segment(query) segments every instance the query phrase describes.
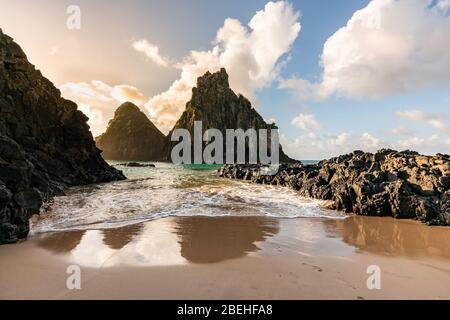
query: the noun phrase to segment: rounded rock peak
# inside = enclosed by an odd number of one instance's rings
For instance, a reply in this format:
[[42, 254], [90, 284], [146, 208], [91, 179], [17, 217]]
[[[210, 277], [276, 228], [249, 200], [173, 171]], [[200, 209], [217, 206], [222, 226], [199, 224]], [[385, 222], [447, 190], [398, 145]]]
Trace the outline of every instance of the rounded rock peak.
[[141, 109], [133, 103], [129, 101], [125, 102], [118, 107], [115, 113], [118, 114], [136, 112], [141, 112]]
[[138, 109], [140, 108], [133, 103], [129, 101], [126, 102], [122, 103], [119, 107], [119, 109]]

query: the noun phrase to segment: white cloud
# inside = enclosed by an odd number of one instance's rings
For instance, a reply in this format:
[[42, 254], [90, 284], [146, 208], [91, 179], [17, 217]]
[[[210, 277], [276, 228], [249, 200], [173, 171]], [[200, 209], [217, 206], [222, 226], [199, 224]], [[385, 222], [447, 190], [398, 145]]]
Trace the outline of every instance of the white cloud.
[[350, 134], [346, 133], [345, 132], [335, 136], [323, 135], [318, 132], [310, 132], [293, 139], [291, 139], [284, 134], [280, 134], [280, 143], [283, 147], [283, 150], [290, 156], [296, 159], [316, 160], [328, 158], [338, 155], [351, 152], [356, 149], [354, 144], [349, 141]]
[[353, 98], [380, 97], [428, 87], [434, 85], [442, 85], [450, 83], [450, 16], [446, 14], [449, 5], [447, 0], [442, 0], [433, 6], [433, 0], [372, 0], [366, 7], [356, 12], [346, 25], [333, 34], [324, 45], [321, 60], [323, 71], [320, 83], [312, 83], [295, 77], [281, 82], [281, 87], [293, 90], [300, 98], [321, 100], [337, 94]]
[[446, 132], [450, 130], [450, 126], [445, 122], [446, 116], [447, 115], [431, 113], [418, 110], [409, 110], [405, 111], [397, 112], [396, 115], [400, 118], [411, 121], [428, 123], [430, 125], [435, 129]]
[[[407, 110], [409, 111], [404, 111], [398, 112], [396, 113], [398, 117], [408, 120], [413, 121], [427, 121], [430, 117], [430, 115], [422, 111], [418, 110]], [[434, 118], [432, 115], [431, 118]]]
[[80, 110], [89, 117], [88, 123], [94, 136], [98, 136], [105, 131], [109, 120], [113, 117], [115, 111], [119, 105], [127, 101], [132, 102], [138, 106], [143, 106], [147, 99], [137, 88], [129, 85], [123, 85], [111, 86], [101, 81], [94, 80], [88, 83], [87, 82], [75, 83], [66, 83], [59, 87], [63, 97], [77, 103]]
[[78, 105], [78, 109], [84, 113], [85, 115], [89, 117], [89, 125], [94, 128], [95, 128], [100, 125], [100, 126], [104, 124], [104, 119], [103, 114], [100, 110], [96, 109], [94, 109], [90, 106], [85, 104], [79, 103]]
[[219, 68], [217, 57], [218, 51], [216, 47], [213, 51], [205, 52], [193, 51], [190, 56], [184, 59], [180, 78], [173, 83], [168, 90], [151, 98], [145, 105], [150, 115], [151, 119], [160, 130], [166, 133], [170, 130], [181, 115], [184, 110], [186, 103], [191, 99], [191, 89], [195, 86], [197, 78], [208, 70], [215, 70]]
[[409, 129], [404, 127], [397, 127], [392, 129], [391, 128], [391, 132], [395, 135], [405, 135], [412, 134], [412, 130]]
[[287, 79], [282, 79], [284, 78], [279, 79], [279, 89], [286, 89], [290, 91], [295, 95], [298, 100], [303, 101], [308, 101], [321, 100], [324, 98], [319, 96], [320, 84], [315, 84], [303, 79], [294, 76], [294, 77]]
[[431, 119], [433, 120], [429, 120], [429, 122], [432, 127], [441, 131], [449, 131], [449, 126], [444, 122], [440, 119]]
[[449, 11], [450, 7], [450, 0], [438, 0], [437, 4], [436, 5], [437, 10], [445, 14]]
[[425, 139], [424, 138], [416, 137], [412, 137], [412, 138], [401, 140], [398, 143], [398, 145], [405, 149], [411, 149], [416, 147], [421, 146], [425, 143]]
[[350, 135], [347, 133], [342, 133], [337, 136], [330, 139], [330, 143], [334, 146], [341, 147], [345, 147], [349, 145], [349, 140], [348, 142]]
[[360, 138], [360, 142], [363, 150], [366, 151], [377, 151], [380, 147], [380, 139], [377, 138], [368, 133], [363, 133]]
[[230, 84], [233, 90], [244, 95], [255, 103], [255, 91], [269, 85], [278, 75], [282, 64], [281, 57], [288, 52], [300, 32], [299, 14], [294, 11], [292, 5], [284, 1], [268, 2], [264, 9], [256, 13], [247, 26], [235, 19], [226, 19], [223, 26], [218, 32], [212, 48], [208, 51], [193, 51], [177, 65], [181, 70], [180, 78], [175, 81], [168, 90], [151, 98], [146, 105], [152, 119], [163, 132], [168, 132], [172, 127], [183, 111], [186, 103], [191, 98], [191, 90], [195, 86], [197, 78], [207, 71], [215, 72], [222, 67], [226, 68], [229, 75]]
[[442, 142], [440, 140], [438, 135], [433, 135], [427, 138], [417, 137], [411, 137], [411, 138], [398, 141], [397, 145], [398, 145], [399, 149], [409, 149], [414, 150], [421, 149], [425, 148], [428, 149], [442, 145]]
[[142, 53], [145, 54], [148, 59], [159, 66], [163, 67], [167, 67], [171, 66], [170, 59], [161, 55], [159, 51], [159, 47], [151, 43], [150, 43], [146, 40], [141, 40], [133, 42], [133, 48], [137, 51]]
[[383, 148], [388, 148], [396, 150], [413, 150], [423, 154], [433, 154], [447, 150], [450, 144], [450, 140], [446, 137], [443, 139], [436, 134], [426, 138], [415, 136], [405, 139], [401, 139], [397, 141], [390, 140], [386, 140], [376, 137], [369, 133], [358, 134], [356, 133], [351, 134], [344, 132], [334, 136], [323, 134], [319, 132], [312, 132], [304, 134], [292, 139], [284, 134], [280, 134], [280, 142], [285, 152], [290, 156], [297, 159], [326, 159], [340, 155], [353, 152], [355, 150], [362, 150], [366, 152], [375, 152]]
[[144, 105], [147, 100], [147, 99], [136, 87], [128, 85], [117, 85], [119, 86], [114, 86], [111, 91], [111, 96], [119, 102], [122, 103], [129, 101], [130, 101], [139, 106], [140, 106]]
[[313, 114], [308, 114], [300, 113], [299, 115], [292, 120], [292, 124], [299, 128], [307, 131], [316, 130], [316, 129], [320, 128], [320, 125]]

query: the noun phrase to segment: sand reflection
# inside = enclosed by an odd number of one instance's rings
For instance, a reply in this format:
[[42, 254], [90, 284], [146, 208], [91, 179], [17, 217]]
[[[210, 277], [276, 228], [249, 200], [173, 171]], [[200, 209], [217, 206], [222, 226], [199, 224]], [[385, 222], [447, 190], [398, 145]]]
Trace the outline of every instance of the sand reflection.
[[279, 220], [261, 217], [222, 217], [218, 218], [202, 217], [181, 217], [162, 219], [115, 229], [77, 231], [40, 236], [37, 242], [38, 246], [59, 255], [62, 255], [72, 262], [83, 266], [94, 267], [108, 267], [122, 265], [147, 266], [155, 266], [178, 265], [190, 263], [213, 263], [241, 257], [258, 250], [259, 243], [278, 233], [279, 229]]
[[136, 225], [131, 225], [120, 228], [115, 229], [103, 230], [104, 237], [103, 241], [109, 248], [117, 250], [121, 249], [131, 242], [134, 238], [142, 233], [144, 227], [143, 224], [134, 224]]
[[191, 217], [187, 218], [177, 218], [175, 231], [179, 236], [181, 248], [181, 255], [190, 262], [195, 263], [213, 263], [241, 257], [258, 250], [257, 243], [262, 241], [278, 233], [278, 220], [261, 217], [230, 217], [220, 218], [198, 217]]
[[86, 231], [75, 231], [71, 232], [57, 233], [46, 235], [44, 235], [39, 238], [37, 242], [38, 246], [53, 252], [57, 254], [69, 253], [73, 250], [79, 245], [82, 238]]
[[323, 220], [328, 235], [340, 237], [344, 242], [361, 250], [379, 254], [395, 256], [422, 257], [421, 256], [450, 259], [450, 228], [446, 227], [430, 227], [415, 221], [399, 220], [389, 218], [369, 217], [357, 216], [342, 220]]

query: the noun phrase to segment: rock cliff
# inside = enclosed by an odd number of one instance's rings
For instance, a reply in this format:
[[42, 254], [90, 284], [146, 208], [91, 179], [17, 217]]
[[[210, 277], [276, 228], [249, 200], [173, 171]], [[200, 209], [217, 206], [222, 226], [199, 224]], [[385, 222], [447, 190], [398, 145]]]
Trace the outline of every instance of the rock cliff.
[[14, 243], [20, 238], [26, 237], [29, 231], [29, 217], [38, 212], [43, 202], [63, 192], [64, 188], [75, 185], [104, 182], [126, 178], [120, 172], [109, 166], [102, 158], [100, 152], [96, 147], [87, 123], [88, 118], [78, 110], [76, 104], [61, 97], [60, 91], [31, 64], [22, 50], [10, 37], [4, 34], [0, 28], [0, 243]]
[[[241, 95], [236, 95], [230, 87], [226, 70], [222, 68], [221, 70], [215, 73], [208, 72], [197, 80], [197, 86], [192, 89], [192, 99], [186, 105], [186, 109], [168, 136], [170, 141], [167, 143], [166, 154], [169, 160], [173, 144], [170, 140], [173, 130], [181, 128], [188, 129], [192, 137], [194, 130], [194, 121], [202, 121], [203, 131], [213, 128], [221, 131], [225, 138], [226, 129], [242, 129], [245, 131], [252, 128], [258, 130], [260, 129], [275, 130], [279, 129], [273, 124], [268, 124], [264, 120], [252, 106], [249, 100]], [[290, 159], [283, 151], [280, 146], [279, 156], [280, 162], [294, 162], [295, 160]]]

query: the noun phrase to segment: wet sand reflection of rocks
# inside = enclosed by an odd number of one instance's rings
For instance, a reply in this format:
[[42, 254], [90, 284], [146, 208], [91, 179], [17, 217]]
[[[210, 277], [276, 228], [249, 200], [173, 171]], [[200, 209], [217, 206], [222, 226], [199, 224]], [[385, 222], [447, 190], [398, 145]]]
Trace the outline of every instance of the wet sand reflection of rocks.
[[104, 235], [103, 241], [105, 245], [112, 249], [116, 250], [120, 250], [133, 240], [137, 236], [143, 231], [143, 224], [134, 224], [136, 225], [131, 225], [119, 228], [113, 229], [104, 230], [102, 231]]
[[[77, 248], [86, 232], [91, 232], [91, 230], [83, 230], [81, 231], [74, 231], [40, 235], [37, 244], [41, 247], [57, 254], [70, 253]], [[113, 229], [100, 230], [103, 234], [103, 243], [111, 249], [115, 250], [119, 250], [126, 246], [129, 243], [143, 231], [143, 224], [136, 224]]]
[[41, 235], [37, 242], [38, 246], [53, 252], [53, 253], [58, 254], [70, 253], [72, 251], [80, 244], [80, 242], [86, 231], [82, 231], [62, 232], [63, 233], [45, 234]]
[[450, 229], [443, 227], [432, 227], [421, 224], [419, 222], [406, 220], [398, 220], [389, 218], [369, 217], [356, 216], [341, 220], [323, 220], [328, 235], [341, 237], [344, 242], [361, 250], [384, 255], [395, 256], [422, 257], [421, 256], [450, 259]]
[[181, 255], [190, 262], [195, 263], [214, 263], [241, 257], [258, 250], [257, 242], [265, 241], [266, 238], [273, 236], [279, 232], [279, 221], [275, 219], [259, 217], [223, 217], [219, 218], [199, 217], [191, 217], [187, 218], [178, 218], [176, 221], [175, 232], [180, 236]]
[[[162, 263], [171, 263], [174, 257], [178, 257], [192, 263], [215, 263], [237, 258], [244, 257], [248, 254], [259, 250], [259, 243], [279, 233], [279, 220], [273, 218], [259, 217], [179, 217], [157, 220], [113, 229], [66, 232], [40, 236], [37, 245], [56, 254], [70, 254], [77, 253], [76, 259], [78, 263], [83, 264], [90, 260], [98, 261], [93, 256], [101, 259], [104, 252], [111, 253], [116, 252], [121, 254], [115, 256], [117, 260], [112, 259], [108, 261], [113, 264], [122, 262], [122, 258], [128, 263], [135, 263], [147, 265], [153, 265], [156, 259], [160, 259]], [[138, 251], [140, 255], [149, 255], [145, 261], [135, 261]], [[164, 250], [155, 246], [155, 241], [159, 241], [168, 247]], [[91, 247], [96, 247], [94, 256]], [[114, 251], [105, 251], [106, 248]]]

